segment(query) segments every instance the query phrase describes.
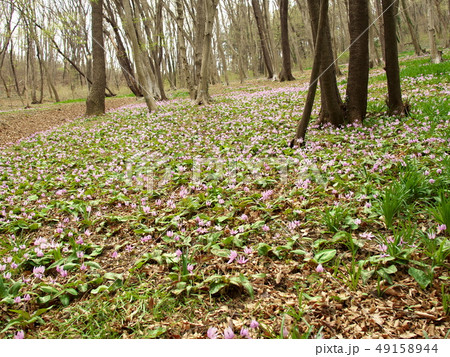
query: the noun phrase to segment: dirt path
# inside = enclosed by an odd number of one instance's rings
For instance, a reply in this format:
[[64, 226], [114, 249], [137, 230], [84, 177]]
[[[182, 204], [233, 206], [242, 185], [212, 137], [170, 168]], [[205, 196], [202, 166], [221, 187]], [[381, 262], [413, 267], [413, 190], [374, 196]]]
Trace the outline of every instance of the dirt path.
[[[0, 112], [0, 149], [9, 146], [15, 143], [19, 140], [30, 136], [35, 133], [48, 130], [59, 126], [65, 123], [84, 115], [86, 107], [84, 101], [79, 103], [53, 104], [27, 110], [23, 109], [9, 112]], [[107, 111], [113, 109], [129, 104], [136, 103], [136, 98], [108, 98], [106, 101], [106, 107]]]

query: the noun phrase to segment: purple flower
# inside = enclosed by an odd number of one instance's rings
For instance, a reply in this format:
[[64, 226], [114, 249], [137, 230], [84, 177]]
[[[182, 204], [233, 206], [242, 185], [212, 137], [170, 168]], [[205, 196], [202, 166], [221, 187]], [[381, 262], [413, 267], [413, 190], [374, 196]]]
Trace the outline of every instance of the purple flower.
[[438, 233], [439, 233], [446, 230], [447, 228], [445, 224], [441, 224], [443, 225], [439, 225], [437, 228]]
[[322, 265], [323, 264], [319, 264], [316, 268], [316, 272], [320, 273], [324, 272], [324, 269]]
[[117, 258], [118, 257], [118, 253], [119, 252], [116, 251], [112, 252], [111, 257], [113, 258]]
[[233, 339], [235, 335], [233, 331], [230, 327], [227, 327], [224, 331], [224, 338], [227, 339]]
[[244, 253], [248, 255], [249, 255], [253, 254], [253, 250], [250, 246], [250, 248], [246, 247], [244, 249]]
[[80, 270], [83, 271], [87, 270], [87, 266], [83, 263], [80, 267]]
[[240, 331], [240, 336], [246, 338], [250, 338], [249, 331], [249, 330], [243, 327], [242, 327]]
[[236, 261], [240, 264], [244, 264], [247, 263], [249, 259], [244, 258], [243, 256], [239, 256], [238, 260]]
[[20, 296], [18, 296], [14, 298], [14, 302], [18, 304], [19, 302], [20, 304], [22, 300]]
[[265, 225], [262, 227], [262, 229], [265, 233], [266, 232], [270, 230], [269, 226]]
[[18, 331], [14, 336], [14, 339], [24, 339], [25, 335], [23, 330]]
[[228, 264], [232, 263], [235, 259], [237, 256], [238, 255], [236, 251], [232, 250], [231, 249], [229, 257], [229, 261], [226, 263]]
[[81, 259], [84, 257], [84, 252], [80, 251], [79, 251], [76, 253], [78, 258]]
[[181, 250], [179, 249], [177, 249], [175, 253], [178, 258], [180, 258], [182, 255], [183, 254]]
[[255, 320], [252, 320], [250, 324], [250, 328], [255, 329], [257, 329], [259, 327], [259, 323]]
[[430, 232], [427, 234], [428, 238], [428, 239], [433, 240], [436, 238], [436, 233], [432, 232]]
[[34, 274], [36, 278], [42, 278], [45, 271], [45, 267], [44, 266], [40, 266], [38, 267], [34, 267], [33, 270], [33, 274]]
[[192, 264], [188, 264], [187, 267], [188, 272], [191, 274], [192, 274], [194, 267]]
[[27, 302], [31, 300], [31, 298], [29, 294], [25, 294], [24, 298], [25, 299], [23, 300]]
[[213, 327], [210, 327], [207, 332], [207, 334], [208, 338], [213, 339], [217, 339], [217, 328]]

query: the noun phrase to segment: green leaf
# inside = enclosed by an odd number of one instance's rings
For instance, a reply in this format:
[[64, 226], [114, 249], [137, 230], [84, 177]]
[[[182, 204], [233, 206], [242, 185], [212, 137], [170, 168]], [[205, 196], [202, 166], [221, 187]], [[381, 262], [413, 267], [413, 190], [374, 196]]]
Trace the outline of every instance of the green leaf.
[[107, 280], [123, 280], [123, 275], [121, 274], [113, 273], [109, 272], [104, 274], [104, 278]]
[[21, 310], [10, 310], [8, 311], [13, 312], [17, 314], [24, 320], [28, 320], [32, 317], [30, 315], [27, 311]]
[[63, 296], [62, 294], [59, 298], [63, 306], [68, 306], [70, 303], [70, 299], [69, 295], [65, 294]]
[[70, 294], [75, 296], [79, 294], [78, 293], [77, 290], [76, 290], [72, 288], [69, 288], [65, 289], [66, 292]]
[[9, 289], [9, 294], [14, 296], [18, 294], [19, 291], [23, 284], [20, 282], [15, 282]]
[[226, 286], [227, 286], [227, 284], [222, 282], [218, 282], [220, 283], [213, 283], [210, 285], [210, 289], [209, 293], [212, 295], [217, 293], [223, 288]]
[[242, 285], [247, 291], [252, 299], [254, 298], [254, 293], [253, 288], [251, 284], [247, 278], [242, 274], [241, 273], [239, 278]]
[[43, 286], [39, 288], [41, 289], [40, 290], [45, 293], [50, 294], [58, 294], [59, 292], [56, 288], [49, 286]]
[[307, 253], [306, 251], [299, 249], [295, 250], [292, 250], [291, 253], [293, 254], [302, 255], [306, 255]]
[[90, 292], [95, 295], [96, 294], [100, 293], [108, 289], [109, 288], [105, 285], [101, 285], [95, 289], [94, 289]]
[[47, 295], [43, 297], [39, 297], [37, 300], [39, 304], [45, 304], [49, 302], [52, 298], [52, 296], [51, 295]]
[[101, 269], [101, 267], [98, 263], [94, 262], [86, 262], [85, 265], [94, 269]]
[[3, 297], [7, 296], [7, 291], [5, 286], [3, 282], [3, 279], [0, 275], [0, 299], [5, 298]]
[[268, 253], [272, 248], [271, 246], [265, 243], [259, 243], [257, 247], [258, 254], [263, 256], [268, 254]]
[[334, 258], [336, 254], [336, 250], [334, 249], [327, 249], [317, 253], [314, 258], [315, 261], [319, 264], [323, 264], [333, 259]]
[[217, 256], [221, 257], [228, 258], [230, 254], [230, 250], [228, 249], [211, 249], [211, 253]]
[[156, 338], [160, 336], [166, 332], [167, 330], [167, 328], [163, 327], [159, 327], [153, 330], [149, 331], [148, 335], [145, 337], [150, 338]]
[[427, 274], [421, 270], [413, 267], [410, 267], [408, 271], [408, 272], [416, 281], [420, 286], [422, 289], [426, 289], [426, 288], [432, 281], [432, 280], [429, 274]]

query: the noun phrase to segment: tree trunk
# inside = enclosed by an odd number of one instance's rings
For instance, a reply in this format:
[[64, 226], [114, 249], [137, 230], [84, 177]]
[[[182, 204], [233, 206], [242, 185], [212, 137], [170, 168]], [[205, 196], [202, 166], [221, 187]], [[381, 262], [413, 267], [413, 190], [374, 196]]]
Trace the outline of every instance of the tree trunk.
[[182, 0], [176, 0], [176, 4], [177, 18], [176, 17], [177, 25], [177, 41], [181, 62], [181, 67], [184, 74], [191, 99], [195, 98], [195, 90], [192, 76], [191, 75], [191, 70], [187, 58], [185, 39], [183, 32], [184, 22], [184, 11], [183, 4]]
[[210, 99], [208, 87], [209, 79], [210, 61], [210, 57], [211, 53], [213, 29], [214, 24], [215, 14], [219, 0], [205, 0], [205, 13], [206, 21], [204, 35], [202, 54], [200, 78], [197, 93], [196, 104], [210, 104]]
[[396, 30], [395, 7], [395, 0], [382, 0], [383, 13], [385, 52], [386, 70], [388, 90], [388, 106], [390, 115], [397, 115], [408, 114], [403, 103], [402, 98], [400, 79], [400, 74], [398, 58], [398, 54]]
[[320, 4], [317, 35], [315, 41], [315, 51], [313, 65], [310, 79], [310, 83], [305, 104], [303, 111], [302, 117], [297, 127], [295, 138], [291, 141], [290, 146], [293, 147], [297, 145], [304, 146], [305, 144], [305, 138], [311, 115], [314, 102], [315, 95], [320, 74], [321, 65], [322, 49], [325, 44], [326, 30], [325, 25], [328, 9], [328, 0], [320, 0]]
[[385, 44], [385, 36], [383, 20], [384, 18], [382, 10], [381, 3], [382, 0], [374, 0], [376, 6], [378, 23], [379, 27], [379, 37], [381, 48], [383, 61], [386, 63]]
[[130, 60], [127, 54], [124, 44], [122, 40], [117, 22], [114, 14], [111, 8], [107, 2], [105, 8], [108, 14], [105, 18], [107, 22], [109, 22], [114, 32], [115, 38], [115, 45], [116, 57], [128, 87], [136, 97], [142, 97], [143, 95], [136, 80], [133, 68]]
[[283, 60], [282, 63], [282, 70], [279, 76], [280, 81], [291, 81], [296, 79], [292, 76], [291, 62], [291, 57], [289, 39], [288, 20], [289, 0], [280, 0], [280, 15], [281, 37], [281, 43]]
[[128, 35], [131, 43], [133, 56], [136, 69], [138, 76], [138, 80], [149, 112], [155, 111], [157, 108], [156, 102], [153, 96], [152, 84], [150, 78], [146, 76], [144, 65], [144, 54], [141, 47], [134, 24], [133, 16], [129, 0], [124, 0], [123, 2], [124, 12], [123, 10], [124, 17], [123, 21]]
[[423, 52], [422, 48], [420, 47], [419, 38], [417, 31], [410, 17], [408, 7], [405, 0], [401, 0], [401, 3], [404, 17], [405, 17], [408, 28], [411, 36], [411, 40], [414, 47], [415, 54], [418, 56], [422, 54]]
[[260, 7], [259, 0], [252, 0], [252, 5], [257, 26], [260, 40], [260, 44], [263, 55], [264, 61], [268, 74], [268, 78], [271, 79], [274, 74], [273, 66], [269, 51], [266, 31], [265, 30], [263, 19], [263, 15]]
[[[320, 122], [323, 124], [328, 122], [335, 126], [341, 126], [344, 122], [344, 118], [343, 105], [337, 85], [331, 37], [328, 16], [328, 12], [326, 18], [324, 21], [324, 35], [323, 44], [321, 48], [322, 53], [321, 56], [320, 82], [321, 96], [321, 115]], [[307, 0], [310, 15], [312, 31], [314, 38], [317, 38], [319, 17], [320, 10], [317, 1], [313, 0]]]
[[92, 16], [92, 43], [93, 65], [93, 82], [86, 103], [86, 116], [97, 115], [105, 114], [105, 97], [106, 81], [105, 58], [103, 31], [103, 0], [91, 0]]
[[347, 118], [351, 123], [355, 122], [362, 123], [366, 115], [367, 105], [368, 84], [369, 70], [369, 49], [368, 45], [369, 21], [369, 7], [368, 0], [349, 0], [349, 25], [350, 41], [351, 45], [350, 50], [347, 91]]
[[434, 9], [433, 5], [432, 0], [427, 0], [427, 12], [428, 26], [428, 30], [430, 49], [431, 57], [431, 61], [436, 64], [442, 62], [442, 55], [438, 52], [436, 40], [436, 32], [434, 18]]

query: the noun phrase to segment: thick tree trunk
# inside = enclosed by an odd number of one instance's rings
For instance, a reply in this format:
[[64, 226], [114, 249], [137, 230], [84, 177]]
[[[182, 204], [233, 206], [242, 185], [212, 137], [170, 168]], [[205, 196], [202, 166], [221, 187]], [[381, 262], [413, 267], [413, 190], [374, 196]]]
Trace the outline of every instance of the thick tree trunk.
[[262, 12], [260, 7], [259, 0], [252, 0], [252, 5], [257, 26], [260, 40], [260, 44], [264, 60], [264, 63], [268, 73], [268, 78], [271, 79], [274, 74], [273, 66], [269, 51], [267, 35], [265, 29]]
[[103, 29], [103, 0], [91, 0], [92, 16], [92, 43], [93, 65], [93, 82], [86, 103], [86, 115], [90, 116], [93, 115], [100, 115], [105, 113], [105, 96], [106, 80], [105, 57]]
[[351, 123], [355, 122], [362, 123], [366, 115], [367, 105], [368, 84], [369, 70], [369, 49], [368, 45], [369, 13], [369, 7], [368, 0], [349, 0], [349, 25], [350, 41], [351, 45], [350, 50], [349, 66], [347, 90], [347, 118]]
[[386, 70], [388, 90], [388, 106], [390, 115], [397, 115], [408, 114], [403, 103], [402, 98], [400, 79], [400, 73], [398, 57], [398, 51], [397, 44], [395, 10], [396, 10], [395, 3], [396, 0], [382, 0], [383, 13], [385, 51]]
[[[322, 124], [328, 122], [335, 126], [341, 126], [344, 122], [344, 118], [343, 105], [337, 85], [331, 37], [328, 16], [328, 12], [324, 24], [324, 35], [323, 44], [321, 48], [322, 55], [320, 74], [321, 104], [321, 116], [320, 121]], [[310, 15], [312, 31], [314, 38], [317, 38], [319, 17], [320, 10], [318, 1], [313, 0], [307, 0]]]
[[311, 115], [314, 102], [315, 95], [320, 74], [322, 51], [326, 34], [325, 24], [328, 10], [328, 0], [321, 0], [320, 5], [317, 35], [315, 41], [315, 49], [314, 60], [310, 79], [310, 83], [305, 104], [303, 111], [302, 117], [297, 127], [295, 138], [291, 141], [290, 146], [293, 147], [298, 145], [303, 146], [305, 143], [305, 138]]
[[296, 79], [292, 76], [291, 61], [291, 54], [289, 40], [288, 20], [289, 0], [280, 0], [280, 15], [281, 37], [281, 43], [283, 60], [282, 63], [282, 68], [281, 72], [279, 76], [280, 81], [291, 81]]
[[206, 21], [204, 35], [202, 55], [202, 62], [200, 75], [199, 84], [197, 92], [196, 104], [210, 104], [210, 99], [208, 87], [209, 79], [210, 59], [212, 44], [213, 29], [215, 14], [219, 0], [205, 0], [205, 13]]

